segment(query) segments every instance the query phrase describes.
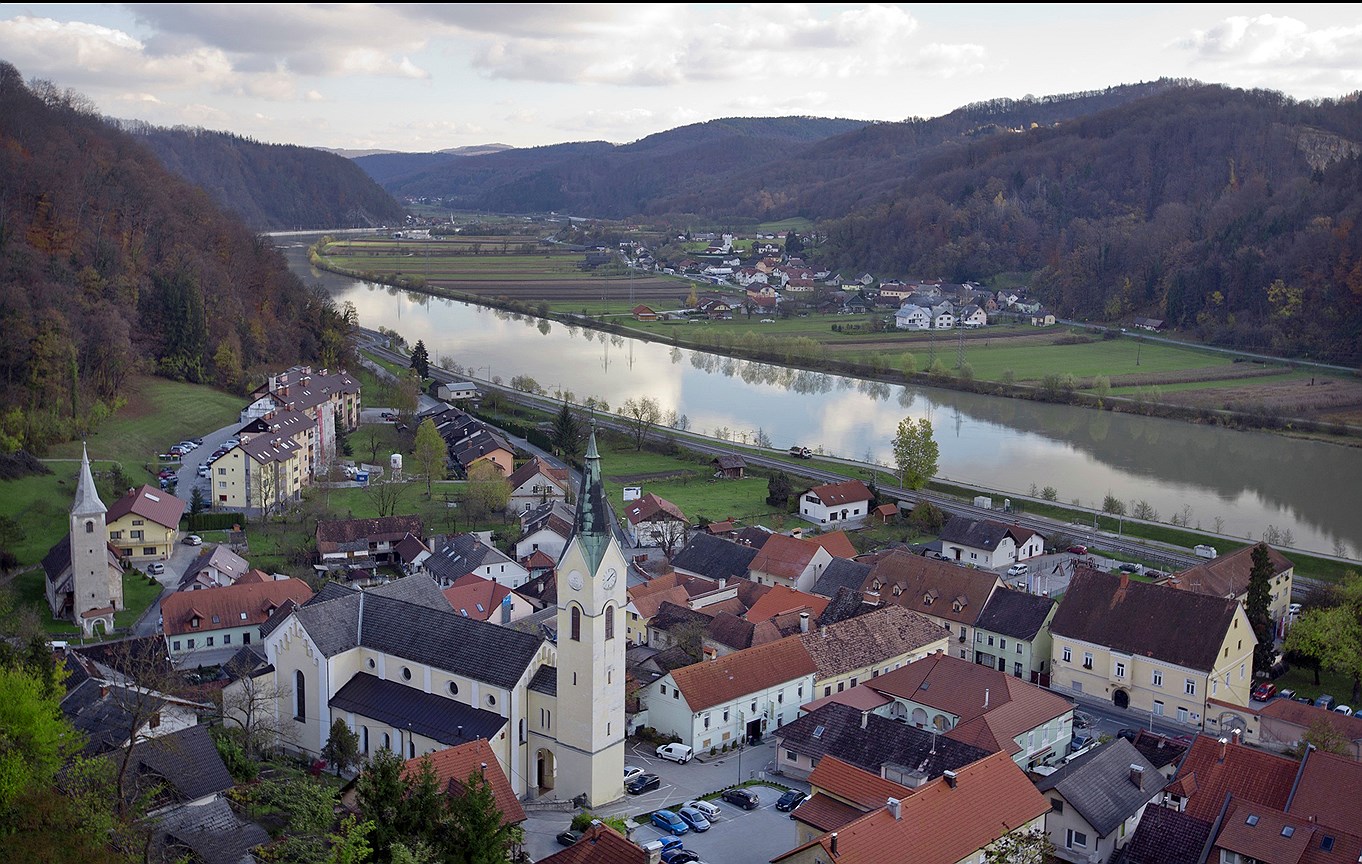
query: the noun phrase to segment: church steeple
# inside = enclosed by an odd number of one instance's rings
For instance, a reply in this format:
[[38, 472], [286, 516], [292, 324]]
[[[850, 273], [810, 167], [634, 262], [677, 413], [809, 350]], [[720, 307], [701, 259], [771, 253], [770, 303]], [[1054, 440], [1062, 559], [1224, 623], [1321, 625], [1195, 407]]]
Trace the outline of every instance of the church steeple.
[[597, 447], [593, 424], [585, 456], [581, 488], [578, 498], [578, 507], [575, 530], [576, 537], [581, 541], [590, 572], [596, 572], [599, 568], [611, 535], [611, 510], [606, 500], [601, 477], [600, 456]]
[[107, 509], [99, 497], [92, 475], [87, 449], [83, 443], [81, 469], [74, 501], [71, 513], [85, 516], [106, 513]]

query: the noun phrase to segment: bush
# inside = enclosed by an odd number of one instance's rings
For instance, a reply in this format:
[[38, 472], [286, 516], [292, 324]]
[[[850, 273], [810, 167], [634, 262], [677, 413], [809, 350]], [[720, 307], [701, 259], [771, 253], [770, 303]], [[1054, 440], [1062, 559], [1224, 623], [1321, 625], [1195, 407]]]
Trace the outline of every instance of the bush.
[[253, 760], [249, 758], [242, 747], [230, 733], [220, 727], [215, 727], [211, 732], [217, 749], [231, 777], [238, 783], [250, 782], [255, 780], [259, 772], [259, 765]]

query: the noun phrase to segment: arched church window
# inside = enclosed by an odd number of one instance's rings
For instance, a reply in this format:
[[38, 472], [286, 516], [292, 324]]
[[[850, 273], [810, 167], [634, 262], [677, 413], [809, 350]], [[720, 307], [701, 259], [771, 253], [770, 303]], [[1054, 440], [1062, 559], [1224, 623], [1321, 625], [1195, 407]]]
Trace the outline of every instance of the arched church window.
[[608, 605], [605, 609], [605, 639], [613, 639], [615, 634], [614, 615], [615, 610], [612, 606]]
[[580, 609], [574, 605], [571, 609], [570, 624], [570, 638], [574, 641], [580, 641], [581, 617]]

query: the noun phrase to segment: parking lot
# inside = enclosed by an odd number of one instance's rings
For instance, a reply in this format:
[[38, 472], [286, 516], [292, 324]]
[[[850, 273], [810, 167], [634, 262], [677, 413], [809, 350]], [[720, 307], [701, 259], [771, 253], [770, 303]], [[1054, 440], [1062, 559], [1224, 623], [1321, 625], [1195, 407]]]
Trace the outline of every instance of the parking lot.
[[[680, 837], [685, 848], [695, 850], [706, 864], [754, 864], [766, 861], [796, 846], [795, 824], [787, 813], [776, 811], [775, 804], [783, 790], [776, 787], [757, 785], [750, 788], [760, 796], [760, 806], [752, 810], [745, 810], [721, 800], [713, 801], [723, 811], [708, 831], [702, 833], [690, 832]], [[633, 839], [641, 845], [665, 835], [661, 830], [651, 825], [641, 825], [635, 829]]]

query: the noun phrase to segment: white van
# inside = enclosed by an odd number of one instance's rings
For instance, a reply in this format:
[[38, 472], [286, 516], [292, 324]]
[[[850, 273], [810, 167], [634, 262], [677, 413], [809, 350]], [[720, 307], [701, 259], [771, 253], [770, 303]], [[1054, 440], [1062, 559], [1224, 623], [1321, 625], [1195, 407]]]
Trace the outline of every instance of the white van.
[[1218, 556], [1218, 552], [1215, 547], [1207, 545], [1196, 545], [1193, 550], [1196, 556], [1208, 559], [1213, 559]]
[[677, 762], [679, 764], [683, 764], [689, 761], [693, 758], [693, 750], [690, 746], [678, 743], [672, 743], [659, 746], [656, 750], [656, 756], [659, 758]]

